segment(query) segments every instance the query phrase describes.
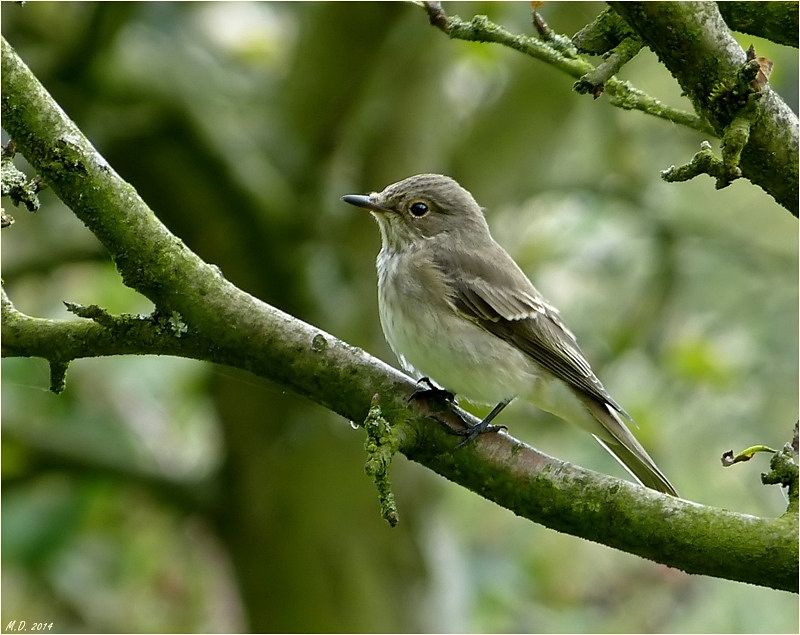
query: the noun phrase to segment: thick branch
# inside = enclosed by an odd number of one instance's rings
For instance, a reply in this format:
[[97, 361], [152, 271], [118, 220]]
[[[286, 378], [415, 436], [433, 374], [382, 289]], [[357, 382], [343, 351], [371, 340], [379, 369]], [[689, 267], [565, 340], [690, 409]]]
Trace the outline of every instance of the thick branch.
[[[120, 320], [96, 310], [81, 311], [88, 318], [67, 322], [40, 321], [23, 315], [4, 302], [4, 354], [51, 357], [53, 349], [62, 351], [63, 363], [74, 356], [128, 352], [179, 354], [247, 369], [330, 408], [350, 420], [363, 421], [375, 394], [379, 395], [382, 417], [394, 425], [409, 425], [401, 450], [410, 458], [535, 522], [692, 572], [754, 583], [786, 590], [798, 589], [797, 522], [794, 516], [772, 520], [742, 515], [665, 496], [638, 486], [572, 466], [542, 454], [505, 434], [484, 435], [457, 453], [451, 450], [457, 441], [428, 417], [424, 405], [407, 401], [415, 385], [408, 377], [359, 350], [250, 296], [229, 283], [217, 269], [205, 263], [160, 223], [132, 188], [111, 169], [3, 39], [2, 62], [2, 123], [25, 157], [108, 249], [126, 283], [154, 301], [160, 315], [166, 315], [181, 327], [168, 329], [135, 352], [136, 341], [127, 341], [126, 350], [115, 351], [103, 330], [115, 330]], [[64, 344], [76, 334], [77, 344]]]
[[717, 3], [720, 12], [731, 29], [760, 37], [782, 44], [798, 48], [798, 4], [795, 0], [790, 2], [780, 1], [748, 1], [725, 1]]
[[[609, 2], [611, 6], [620, 14], [654, 52], [678, 81], [698, 112], [714, 126], [717, 136], [723, 137], [727, 129], [740, 113], [738, 108], [732, 108], [729, 100], [719, 98], [721, 93], [736, 85], [738, 74], [746, 61], [746, 54], [730, 33], [714, 2]], [[749, 139], [741, 154], [740, 166], [743, 176], [772, 195], [779, 204], [798, 216], [798, 121], [793, 112], [769, 86], [765, 86], [755, 103]]]
[[[287, 386], [353, 420], [362, 420], [368, 407], [360, 402], [373, 390], [380, 395], [383, 414], [390, 413], [394, 421], [410, 424], [415, 432], [402, 450], [408, 457], [520, 515], [554, 529], [613, 547], [687, 571], [791, 590], [797, 590], [797, 560], [796, 517], [792, 515], [772, 520], [739, 514], [668, 497], [633, 484], [567, 464], [543, 454], [505, 434], [481, 436], [474, 445], [452, 454], [455, 439], [426, 417], [427, 411], [407, 400], [415, 384], [374, 358], [300, 321], [292, 319], [261, 303], [243, 309], [255, 312], [252, 328], [240, 332], [239, 362], [210, 347], [203, 356], [201, 341], [170, 339], [114, 348], [95, 322], [39, 320], [19, 314], [4, 313], [4, 350], [9, 339], [13, 355], [45, 357], [71, 339], [80, 343], [69, 350], [78, 357], [112, 353], [176, 354], [244, 367]], [[267, 330], [279, 335], [283, 345], [249, 351], [246, 342]], [[341, 391], [328, 392], [328, 382], [340, 386]], [[276, 366], [288, 365], [283, 375], [275, 374]], [[461, 411], [460, 415], [474, 424], [478, 421]], [[249, 321], [240, 315], [236, 318], [243, 326]], [[309, 378], [309, 367], [321, 382]]]

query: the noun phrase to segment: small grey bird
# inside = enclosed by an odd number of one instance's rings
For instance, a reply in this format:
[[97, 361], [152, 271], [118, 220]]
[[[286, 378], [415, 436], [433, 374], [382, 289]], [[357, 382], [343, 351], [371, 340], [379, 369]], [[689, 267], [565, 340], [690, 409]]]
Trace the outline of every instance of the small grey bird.
[[676, 496], [675, 490], [622, 420], [633, 420], [602, 386], [557, 310], [547, 303], [508, 253], [492, 238], [482, 210], [471, 194], [450, 177], [434, 174], [420, 174], [390, 185], [378, 194], [342, 196], [343, 201], [370, 211], [378, 223], [383, 244], [377, 259], [380, 319], [385, 337], [404, 368], [418, 378], [431, 378], [443, 388], [472, 402], [497, 405], [483, 421], [466, 432], [468, 440], [481, 433], [500, 429], [489, 423], [517, 395], [541, 408], [588, 430], [642, 485]]

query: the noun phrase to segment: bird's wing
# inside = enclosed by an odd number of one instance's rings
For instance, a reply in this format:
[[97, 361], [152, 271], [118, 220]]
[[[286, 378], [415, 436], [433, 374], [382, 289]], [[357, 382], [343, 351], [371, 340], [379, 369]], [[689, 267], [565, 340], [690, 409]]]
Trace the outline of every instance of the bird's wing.
[[[513, 260], [502, 248], [495, 244], [496, 250], [489, 252], [492, 257], [479, 260], [475, 253], [446, 253], [445, 258], [454, 275], [448, 276], [451, 286], [450, 299], [455, 309], [465, 317], [487, 331], [514, 345], [555, 376], [583, 394], [607, 404], [626, 417], [630, 418], [608, 393], [594, 373], [572, 334], [563, 322], [557, 310], [546, 302]], [[442, 258], [433, 257], [442, 266]]]
[[676, 496], [675, 490], [618, 415], [633, 420], [610, 396], [595, 375], [572, 334], [563, 322], [557, 310], [546, 302], [508, 254], [499, 245], [493, 244], [493, 251], [485, 252], [480, 260], [477, 252], [445, 253], [435, 258], [441, 268], [446, 261], [451, 273], [447, 278], [450, 283], [450, 300], [455, 310], [485, 330], [512, 344], [573, 389], [600, 426], [593, 434], [643, 485]]

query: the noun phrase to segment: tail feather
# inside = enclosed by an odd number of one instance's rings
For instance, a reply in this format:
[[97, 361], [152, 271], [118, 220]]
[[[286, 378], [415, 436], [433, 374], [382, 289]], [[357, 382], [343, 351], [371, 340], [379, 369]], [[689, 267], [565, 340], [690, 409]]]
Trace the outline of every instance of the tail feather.
[[602, 426], [604, 434], [594, 434], [595, 438], [620, 462], [633, 477], [643, 485], [655, 490], [678, 497], [677, 492], [660, 470], [646, 451], [629, 430], [618, 414], [607, 405], [589, 397], [580, 397], [584, 404]]

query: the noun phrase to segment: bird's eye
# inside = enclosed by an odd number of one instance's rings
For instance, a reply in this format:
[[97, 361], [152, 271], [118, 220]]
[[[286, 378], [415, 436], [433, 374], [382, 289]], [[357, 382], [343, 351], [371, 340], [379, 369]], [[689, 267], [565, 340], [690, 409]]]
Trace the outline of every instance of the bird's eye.
[[412, 203], [409, 207], [409, 211], [411, 215], [418, 218], [426, 215], [429, 211], [428, 205], [420, 201]]

